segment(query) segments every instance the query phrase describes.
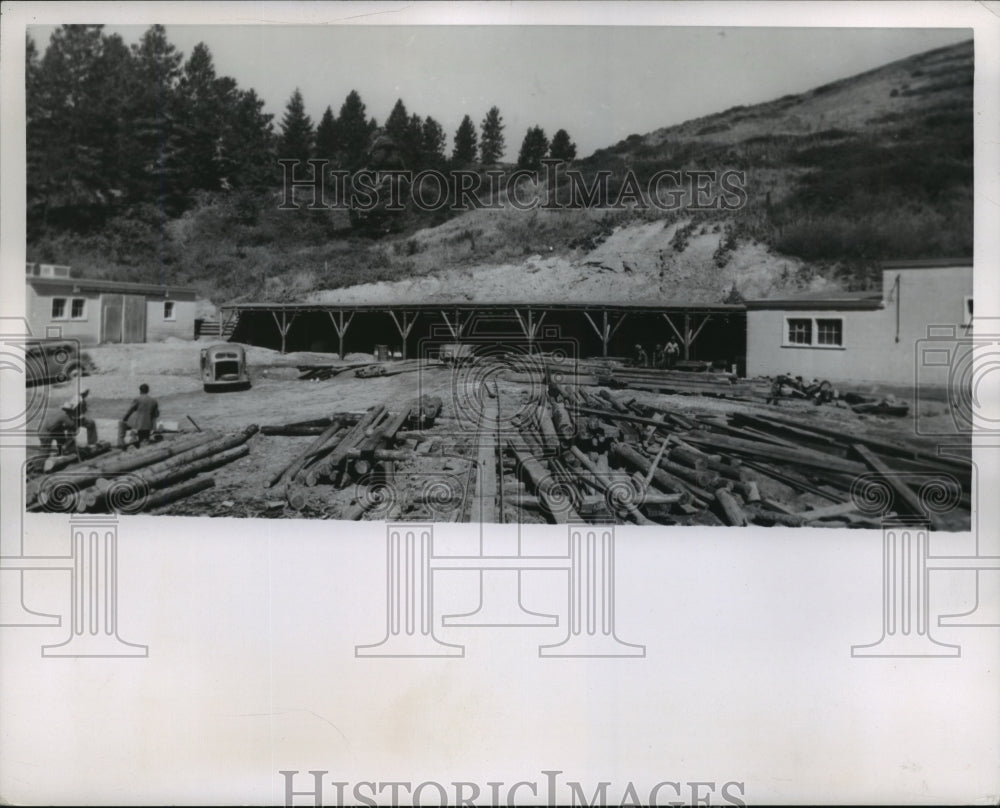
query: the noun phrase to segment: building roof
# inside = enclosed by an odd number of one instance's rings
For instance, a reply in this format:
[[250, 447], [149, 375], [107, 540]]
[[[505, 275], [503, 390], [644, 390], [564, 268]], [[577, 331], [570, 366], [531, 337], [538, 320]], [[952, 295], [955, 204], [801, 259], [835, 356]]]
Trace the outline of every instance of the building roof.
[[747, 300], [746, 305], [748, 310], [874, 310], [882, 307], [882, 293], [876, 290], [858, 291], [827, 290], [827, 291], [805, 293], [778, 299]]
[[884, 261], [880, 264], [882, 269], [906, 269], [939, 268], [960, 266], [967, 267], [973, 267], [973, 257], [947, 257], [943, 258], [917, 259]]
[[503, 302], [492, 301], [486, 302], [437, 302], [413, 300], [364, 303], [270, 302], [243, 302], [223, 304], [218, 307], [225, 310], [272, 312], [341, 311], [437, 310], [452, 311], [505, 311], [531, 309], [547, 311], [556, 310], [572, 310], [621, 312], [736, 313], [746, 310], [744, 304], [663, 302], [626, 303], [521, 301]]
[[80, 278], [42, 277], [28, 276], [25, 281], [40, 291], [55, 293], [61, 290], [69, 289], [69, 294], [91, 291], [143, 295], [150, 297], [157, 297], [186, 300], [194, 300], [198, 294], [193, 288], [185, 287]]

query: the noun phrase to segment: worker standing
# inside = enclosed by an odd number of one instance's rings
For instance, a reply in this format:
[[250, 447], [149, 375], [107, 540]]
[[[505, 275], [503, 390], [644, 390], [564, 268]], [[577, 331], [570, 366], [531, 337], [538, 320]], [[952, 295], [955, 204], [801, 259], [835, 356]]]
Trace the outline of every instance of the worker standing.
[[665, 367], [665, 354], [663, 346], [659, 344], [656, 344], [652, 356], [652, 367], [659, 369]]
[[140, 395], [134, 399], [119, 423], [118, 445], [120, 449], [125, 447], [125, 435], [129, 425], [129, 418], [133, 416], [133, 427], [137, 433], [137, 446], [149, 440], [159, 415], [158, 401], [149, 395], [149, 386], [143, 382], [139, 388]]
[[87, 398], [89, 394], [89, 388], [83, 387], [78, 394], [72, 397], [63, 408], [74, 421], [77, 431], [82, 427], [86, 428], [87, 438], [87, 445], [94, 445], [97, 441], [97, 431], [95, 422], [87, 414]]
[[677, 342], [671, 337], [665, 348], [666, 367], [673, 368], [675, 365], [679, 356], [680, 348]]

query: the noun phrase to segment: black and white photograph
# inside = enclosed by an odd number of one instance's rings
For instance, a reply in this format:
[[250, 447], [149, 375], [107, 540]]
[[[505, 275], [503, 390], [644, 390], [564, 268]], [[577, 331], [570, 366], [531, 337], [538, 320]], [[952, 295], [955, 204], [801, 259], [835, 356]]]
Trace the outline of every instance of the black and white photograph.
[[1000, 643], [1000, 511], [992, 500], [1000, 409], [997, 205], [1000, 9], [995, 3], [428, 3], [8, 3], [3, 3], [2, 530], [0, 589], [0, 714], [0, 800], [14, 804], [713, 804], [866, 802], [995, 804]]
[[[922, 361], [917, 352], [968, 344], [973, 310], [973, 37], [970, 29], [888, 29], [438, 28], [113, 27], [29, 25], [26, 52], [27, 199], [26, 312], [31, 335], [45, 335], [29, 355], [37, 372], [37, 456], [28, 468], [28, 509], [258, 517], [670, 525], [878, 525], [886, 494], [897, 512], [919, 515], [921, 489], [954, 502], [941, 526], [969, 529], [970, 449], [935, 452], [941, 431], [968, 436], [973, 382], [958, 356], [944, 366]], [[294, 66], [260, 61], [261, 48], [282, 52], [294, 40], [312, 56]], [[504, 72], [475, 52], [539, 54]], [[668, 79], [698, 50], [705, 67], [673, 89]], [[807, 58], [816, 86], [788, 66], [795, 53]], [[747, 71], [742, 53], [783, 54]], [[628, 46], [650, 55], [642, 70], [620, 55]]]

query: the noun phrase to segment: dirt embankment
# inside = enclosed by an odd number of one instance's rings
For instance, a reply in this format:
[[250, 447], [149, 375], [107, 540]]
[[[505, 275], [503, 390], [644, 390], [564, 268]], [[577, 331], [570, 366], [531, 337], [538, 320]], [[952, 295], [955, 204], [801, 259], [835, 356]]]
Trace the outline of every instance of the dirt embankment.
[[[576, 255], [542, 251], [517, 262], [471, 263], [466, 267], [437, 269], [401, 280], [359, 284], [344, 288], [316, 291], [305, 296], [310, 302], [329, 303], [411, 302], [426, 300], [441, 302], [564, 302], [568, 301], [622, 303], [656, 300], [698, 303], [722, 302], [733, 288], [747, 299], [834, 287], [832, 283], [805, 270], [802, 262], [772, 253], [764, 244], [741, 243], [733, 250], [723, 268], [716, 266], [713, 258], [726, 237], [720, 226], [699, 225], [679, 243], [678, 231], [691, 226], [688, 220], [673, 223], [662, 221], [628, 223], [615, 229], [594, 248]], [[470, 216], [465, 226], [475, 228], [479, 239], [493, 238], [489, 229], [497, 224], [488, 217]], [[422, 238], [429, 244], [436, 242], [428, 231]], [[458, 225], [454, 221], [443, 227], [454, 230]]]

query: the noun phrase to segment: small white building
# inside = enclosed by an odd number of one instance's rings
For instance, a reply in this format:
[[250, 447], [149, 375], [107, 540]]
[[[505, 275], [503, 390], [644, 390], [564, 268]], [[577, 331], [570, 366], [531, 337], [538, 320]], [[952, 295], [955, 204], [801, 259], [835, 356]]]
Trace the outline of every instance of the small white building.
[[816, 293], [781, 299], [747, 301], [747, 376], [787, 374], [806, 378], [912, 385], [919, 376], [922, 384], [949, 384], [946, 366], [924, 367], [922, 341], [968, 338], [973, 314], [973, 268], [971, 258], [884, 262], [881, 291]]
[[193, 340], [195, 331], [196, 292], [190, 288], [78, 278], [70, 278], [70, 267], [29, 263], [26, 267], [26, 316], [33, 335], [41, 337], [58, 335], [63, 338], [77, 339], [84, 346], [102, 343], [132, 343], [161, 341], [170, 336]]

